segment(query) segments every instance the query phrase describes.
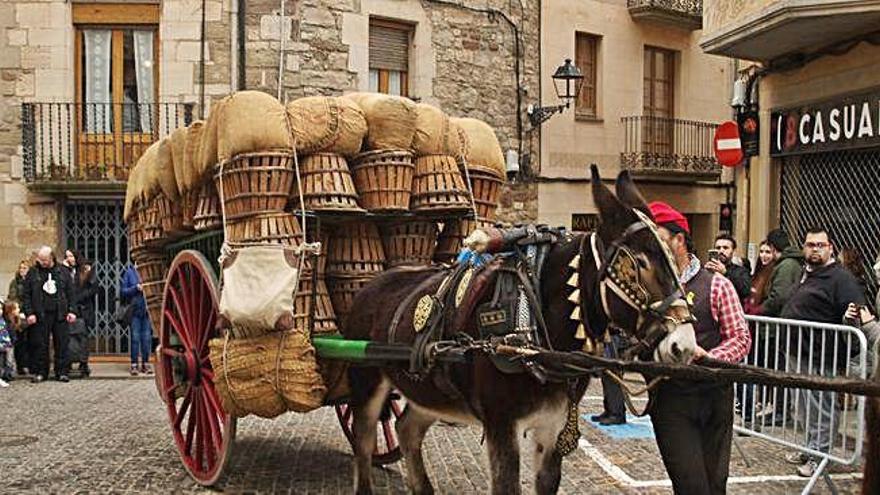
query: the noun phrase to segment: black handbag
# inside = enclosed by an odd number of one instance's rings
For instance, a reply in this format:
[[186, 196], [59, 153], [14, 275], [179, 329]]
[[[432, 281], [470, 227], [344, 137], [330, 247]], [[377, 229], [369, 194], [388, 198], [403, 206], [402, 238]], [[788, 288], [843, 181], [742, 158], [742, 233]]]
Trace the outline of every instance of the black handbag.
[[130, 326], [133, 318], [134, 305], [130, 302], [125, 303], [118, 301], [117, 307], [114, 313], [113, 318], [116, 323], [122, 326]]

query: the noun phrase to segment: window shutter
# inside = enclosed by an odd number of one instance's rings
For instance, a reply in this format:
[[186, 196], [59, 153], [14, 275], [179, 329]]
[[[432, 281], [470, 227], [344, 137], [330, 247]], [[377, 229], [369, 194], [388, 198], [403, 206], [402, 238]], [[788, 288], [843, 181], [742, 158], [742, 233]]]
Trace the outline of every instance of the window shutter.
[[369, 35], [369, 65], [371, 69], [377, 69], [392, 70], [404, 72], [408, 71], [410, 34], [411, 30], [405, 26], [395, 27], [384, 24], [371, 23]]

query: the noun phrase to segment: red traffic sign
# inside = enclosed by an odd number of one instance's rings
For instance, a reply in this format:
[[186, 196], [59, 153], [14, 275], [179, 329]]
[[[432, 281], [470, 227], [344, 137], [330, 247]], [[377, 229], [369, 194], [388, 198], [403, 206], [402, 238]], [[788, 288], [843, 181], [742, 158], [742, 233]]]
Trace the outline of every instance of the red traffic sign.
[[714, 152], [716, 158], [721, 165], [729, 167], [734, 167], [742, 163], [744, 156], [741, 143], [738, 124], [732, 121], [726, 121], [716, 129], [714, 139]]

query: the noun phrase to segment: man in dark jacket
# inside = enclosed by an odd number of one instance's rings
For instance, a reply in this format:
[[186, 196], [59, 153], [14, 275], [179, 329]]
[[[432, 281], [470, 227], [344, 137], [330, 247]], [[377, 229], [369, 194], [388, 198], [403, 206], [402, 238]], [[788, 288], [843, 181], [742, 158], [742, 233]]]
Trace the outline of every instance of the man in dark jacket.
[[792, 291], [801, 279], [804, 255], [799, 247], [790, 245], [787, 233], [781, 229], [775, 229], [768, 234], [767, 240], [780, 254], [772, 273], [767, 297], [763, 304], [763, 316], [769, 316], [778, 317], [790, 296]]
[[52, 339], [55, 359], [54, 370], [56, 379], [63, 382], [68, 382], [67, 369], [67, 351], [68, 325], [77, 319], [70, 305], [72, 298], [72, 284], [69, 275], [60, 268], [56, 262], [51, 248], [44, 246], [39, 249], [35, 265], [27, 274], [23, 288], [21, 307], [29, 327], [33, 364], [34, 368], [32, 382], [37, 383], [42, 382], [49, 374], [49, 335]]
[[737, 246], [736, 240], [728, 234], [721, 234], [716, 237], [715, 244], [715, 249], [718, 253], [718, 259], [710, 259], [705, 263], [705, 268], [710, 271], [721, 274], [731, 281], [742, 304], [750, 294], [751, 290], [751, 276], [749, 268], [738, 264], [734, 263], [734, 257]]
[[[865, 305], [865, 295], [860, 285], [852, 274], [833, 258], [834, 247], [826, 228], [816, 227], [808, 230], [804, 242], [805, 271], [800, 283], [796, 286], [780, 315], [784, 318], [834, 324], [844, 323], [844, 316], [850, 303]], [[845, 366], [850, 357], [834, 352], [847, 349], [846, 341], [842, 339], [835, 345], [833, 334], [823, 334], [806, 328], [799, 332], [792, 332], [790, 363], [797, 372], [815, 375], [834, 376], [838, 368]], [[807, 426], [807, 447], [820, 452], [829, 452], [837, 433], [839, 415], [836, 411], [836, 394], [832, 392], [800, 391], [798, 397], [800, 404], [798, 411]], [[800, 464], [798, 475], [811, 477], [818, 465], [816, 460], [799, 453], [795, 453], [785, 457], [790, 463]], [[814, 347], [807, 342], [814, 342]]]

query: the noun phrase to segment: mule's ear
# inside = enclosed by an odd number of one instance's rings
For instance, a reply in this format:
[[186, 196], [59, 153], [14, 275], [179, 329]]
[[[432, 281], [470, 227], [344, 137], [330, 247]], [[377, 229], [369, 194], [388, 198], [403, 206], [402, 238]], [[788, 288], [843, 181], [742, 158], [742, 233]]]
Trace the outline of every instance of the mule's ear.
[[650, 217], [651, 215], [645, 200], [638, 189], [627, 170], [623, 170], [618, 176], [616, 182], [616, 194], [621, 203], [630, 208], [638, 209]]
[[603, 233], [613, 235], [622, 230], [629, 222], [630, 212], [612, 192], [602, 183], [598, 168], [595, 164], [591, 164], [591, 178], [592, 192], [595, 205], [599, 213]]

